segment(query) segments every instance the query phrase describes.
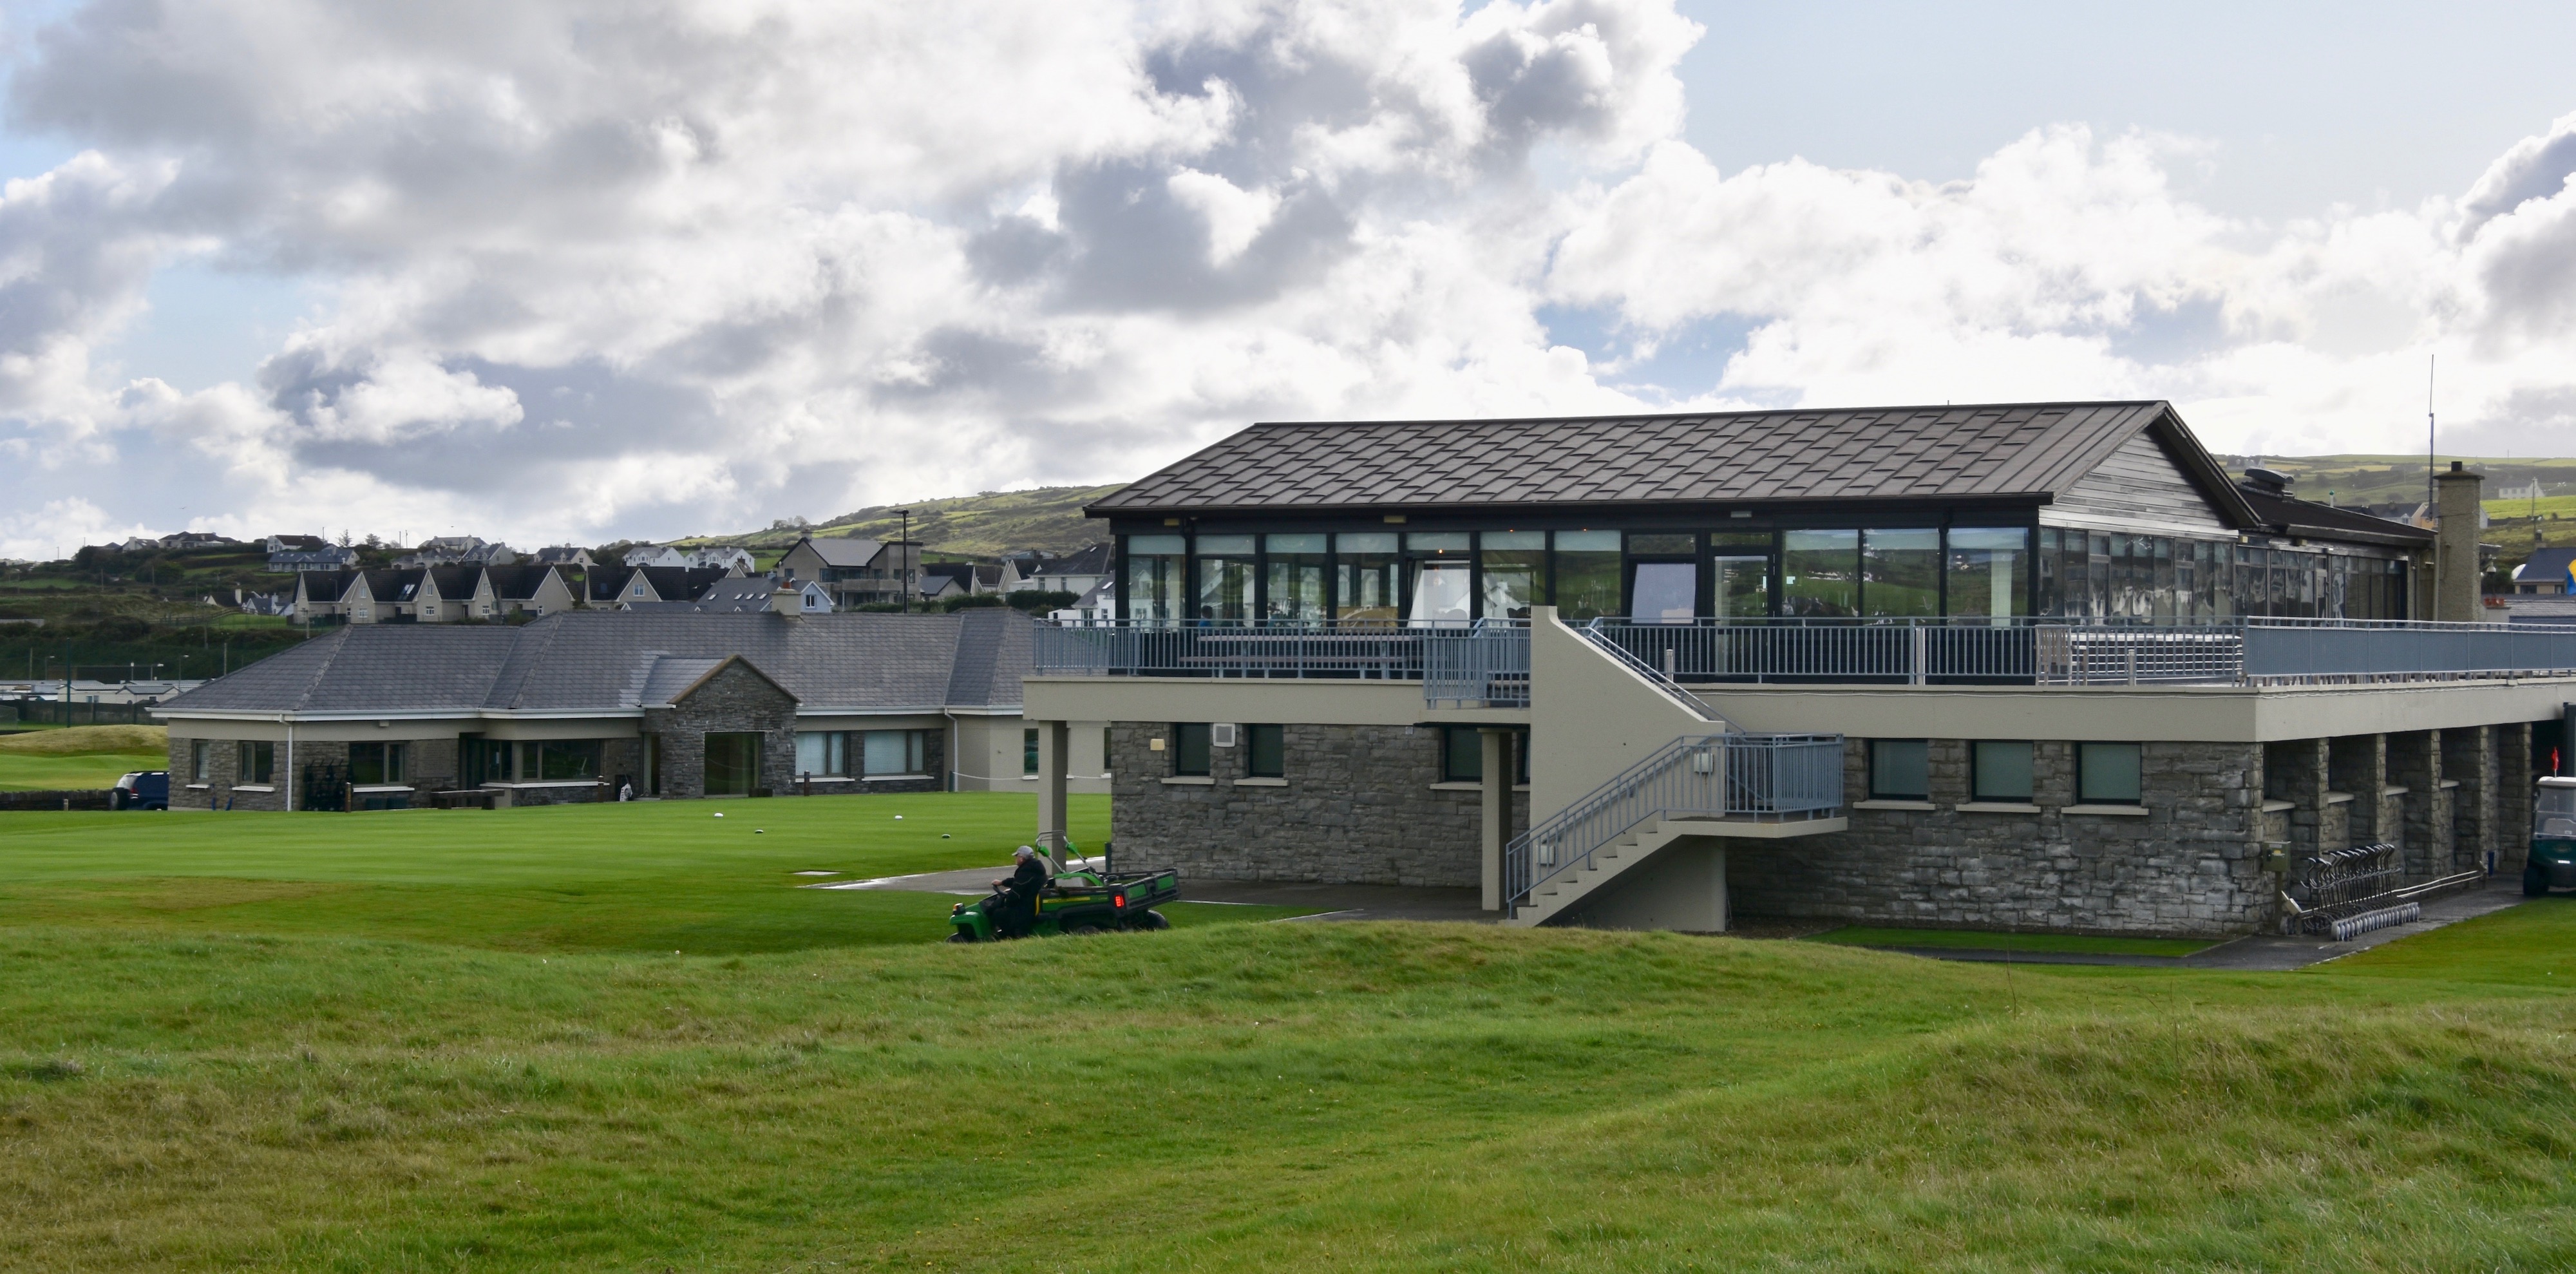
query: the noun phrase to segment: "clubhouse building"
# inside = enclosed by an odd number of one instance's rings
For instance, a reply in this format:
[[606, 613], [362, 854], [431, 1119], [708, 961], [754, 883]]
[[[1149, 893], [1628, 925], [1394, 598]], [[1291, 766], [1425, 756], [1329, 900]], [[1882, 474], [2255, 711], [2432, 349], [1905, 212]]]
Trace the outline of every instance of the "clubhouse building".
[[1116, 539], [1116, 620], [1037, 629], [1021, 711], [1036, 734], [1042, 827], [1059, 827], [1080, 740], [1105, 721], [1119, 860], [1202, 877], [1468, 886], [1510, 922], [1723, 930], [1733, 915], [2114, 933], [2230, 935], [2299, 924], [2341, 849], [2383, 845], [2388, 902], [2518, 869], [2533, 775], [2557, 754], [2562, 707], [2576, 691], [2576, 633], [2478, 621], [2477, 474], [2442, 474], [2442, 533], [2304, 500], [2276, 473], [2228, 474], [2164, 402], [2094, 402], [1599, 418], [1255, 424], [1092, 505]]
[[[172, 806], [205, 809], [341, 810], [446, 804], [519, 805], [598, 800], [943, 790], [1033, 790], [1035, 737], [1021, 725], [1018, 704], [1034, 626], [1023, 614], [1000, 607], [937, 615], [807, 613], [792, 603], [765, 613], [572, 610], [519, 625], [351, 625], [330, 632], [170, 700], [155, 710], [169, 723]], [[1105, 791], [1101, 729], [1080, 732], [1073, 790]]]

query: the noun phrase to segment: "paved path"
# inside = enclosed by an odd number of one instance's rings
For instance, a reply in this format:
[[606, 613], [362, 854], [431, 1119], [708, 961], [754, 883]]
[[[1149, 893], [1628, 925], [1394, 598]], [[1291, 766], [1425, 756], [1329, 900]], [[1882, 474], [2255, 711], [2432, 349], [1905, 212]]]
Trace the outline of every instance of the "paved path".
[[1937, 959], [1978, 962], [2212, 969], [2239, 971], [2286, 971], [2314, 965], [2523, 903], [2517, 877], [2499, 877], [2484, 888], [2453, 894], [2424, 903], [2421, 921], [2375, 930], [2342, 943], [2314, 937], [2247, 936], [2183, 957], [2042, 952], [2014, 952], [1937, 948], [1874, 948]]

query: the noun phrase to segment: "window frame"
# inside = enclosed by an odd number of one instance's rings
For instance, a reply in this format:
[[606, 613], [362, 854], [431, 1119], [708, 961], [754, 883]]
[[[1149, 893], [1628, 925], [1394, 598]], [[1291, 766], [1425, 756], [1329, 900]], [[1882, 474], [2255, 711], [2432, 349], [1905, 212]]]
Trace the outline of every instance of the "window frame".
[[1244, 745], [1247, 778], [1286, 779], [1284, 724], [1249, 724], [1244, 727], [1245, 734]]
[[[1930, 795], [1929, 740], [1900, 738], [1874, 739], [1868, 741], [1866, 782], [1870, 800], [1929, 801]], [[1883, 784], [1882, 777], [1886, 767], [1881, 758], [1881, 748], [1910, 745], [1920, 750], [1917, 755], [1921, 780], [1919, 791], [1897, 791]]]
[[1023, 731], [1022, 744], [1023, 778], [1037, 778], [1041, 772], [1041, 755], [1040, 730], [1035, 727], [1026, 727]]
[[[1170, 755], [1173, 777], [1194, 778], [1213, 778], [1212, 722], [1176, 722], [1171, 725]], [[1193, 752], [1196, 756], [1196, 769], [1190, 768]]]
[[190, 743], [190, 757], [189, 782], [199, 784], [211, 782], [211, 741], [203, 739], [192, 739]]
[[[2001, 804], [2030, 804], [2035, 802], [2037, 787], [2036, 744], [2029, 740], [1975, 740], [1970, 743], [1971, 761], [1970, 789], [1972, 803]], [[2026, 760], [2023, 770], [2028, 785], [2019, 794], [1998, 792], [1990, 788], [1987, 755], [1988, 748], [2013, 746], [2024, 749]]]
[[[2103, 741], [2090, 741], [2076, 743], [2076, 804], [2144, 807], [2143, 745], [2135, 742]], [[2127, 749], [2131, 795], [2106, 797], [2094, 795], [2091, 785], [2095, 762], [2093, 758], [2095, 751], [2104, 749]]]

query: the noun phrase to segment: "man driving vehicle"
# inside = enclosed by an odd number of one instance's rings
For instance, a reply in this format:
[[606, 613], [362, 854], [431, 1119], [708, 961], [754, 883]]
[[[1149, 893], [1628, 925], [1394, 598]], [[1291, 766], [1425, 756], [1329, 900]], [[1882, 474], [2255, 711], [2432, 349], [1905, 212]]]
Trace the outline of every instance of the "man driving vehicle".
[[995, 880], [992, 886], [1005, 895], [1001, 929], [1009, 937], [1025, 936], [1034, 926], [1038, 895], [1050, 876], [1047, 866], [1033, 847], [1023, 844], [1015, 851], [1016, 869], [1008, 880]]

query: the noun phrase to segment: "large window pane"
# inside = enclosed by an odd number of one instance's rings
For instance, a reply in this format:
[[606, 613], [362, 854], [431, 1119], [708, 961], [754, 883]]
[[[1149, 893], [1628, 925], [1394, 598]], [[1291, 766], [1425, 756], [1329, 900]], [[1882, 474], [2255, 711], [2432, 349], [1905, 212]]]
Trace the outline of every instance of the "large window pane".
[[796, 736], [796, 753], [795, 772], [801, 775], [829, 775], [827, 734], [823, 732], [799, 732]]
[[1713, 561], [1712, 614], [1719, 619], [1759, 618], [1770, 614], [1769, 591], [1772, 539], [1768, 532], [1714, 532], [1708, 537]]
[[1939, 614], [1940, 531], [1927, 529], [1873, 529], [1863, 532], [1863, 608], [1869, 616], [1931, 616]]
[[1209, 723], [1178, 723], [1173, 726], [1173, 771], [1176, 776], [1208, 777], [1212, 770], [1211, 730]]
[[1975, 800], [1983, 802], [2029, 803], [2034, 792], [2033, 745], [2026, 741], [1975, 741], [1972, 750], [1972, 789]]
[[[760, 735], [747, 732], [714, 732], [704, 736], [704, 790], [707, 795], [748, 795], [756, 785]], [[551, 756], [552, 744], [548, 744], [546, 755]]]
[[1124, 582], [1128, 617], [1133, 620], [1167, 622], [1179, 619], [1186, 613], [1183, 582], [1185, 558], [1183, 537], [1176, 535], [1128, 536], [1127, 563], [1128, 576]]
[[862, 732], [861, 759], [864, 774], [870, 776], [922, 774], [925, 761], [922, 731], [881, 730]]
[[1326, 538], [1322, 533], [1265, 536], [1265, 618], [1273, 622], [1310, 623], [1325, 619], [1325, 588], [1327, 567]]
[[1948, 615], [1961, 616], [2007, 617], [2026, 614], [2030, 564], [2029, 531], [2021, 528], [1952, 528], [1948, 534], [1947, 579]]
[[1335, 619], [1346, 622], [1393, 623], [1399, 616], [1399, 568], [1398, 537], [1393, 533], [1354, 533], [1335, 536]]
[[[597, 740], [549, 740], [540, 745], [539, 779], [548, 780], [577, 780], [598, 778], [601, 766], [602, 744]], [[758, 734], [746, 734], [738, 737], [753, 739], [753, 755], [756, 763]]]
[[1803, 617], [1835, 617], [1857, 615], [1859, 600], [1859, 532], [1855, 530], [1795, 530], [1784, 533], [1782, 596], [1782, 614]]
[[1443, 726], [1442, 731], [1442, 782], [1482, 782], [1483, 743], [1480, 730], [1473, 726]]
[[1869, 789], [1872, 799], [1928, 800], [1928, 742], [1924, 740], [1873, 740], [1869, 745]]
[[1546, 532], [1503, 531], [1482, 533], [1479, 548], [1483, 582], [1482, 617], [1526, 619], [1532, 605], [1545, 603]]
[[2078, 802], [2089, 804], [2138, 804], [2141, 799], [2141, 746], [2134, 743], [2104, 743], [2086, 742], [2078, 745]]
[[1620, 531], [1558, 531], [1554, 536], [1555, 593], [1562, 619], [1573, 623], [1618, 613], [1620, 605], [1622, 547]]
[[1696, 564], [1643, 562], [1635, 565], [1630, 613], [1637, 622], [1689, 623], [1695, 616], [1697, 572]]
[[1196, 542], [1197, 596], [1194, 618], [1203, 621], [1241, 623], [1254, 619], [1254, 537], [1249, 535], [1199, 536]]
[[1465, 626], [1472, 618], [1471, 567], [1467, 533], [1408, 533], [1405, 537], [1405, 553], [1411, 573], [1408, 618], [1414, 625]]
[[1284, 754], [1284, 726], [1276, 724], [1253, 724], [1246, 727], [1247, 741], [1247, 772], [1250, 777], [1269, 778], [1285, 777]]

